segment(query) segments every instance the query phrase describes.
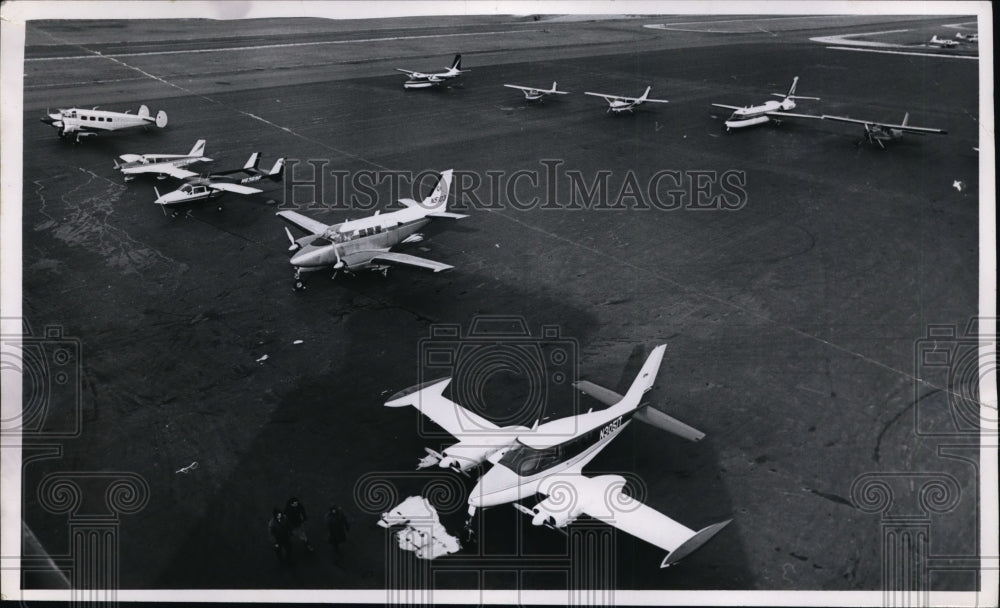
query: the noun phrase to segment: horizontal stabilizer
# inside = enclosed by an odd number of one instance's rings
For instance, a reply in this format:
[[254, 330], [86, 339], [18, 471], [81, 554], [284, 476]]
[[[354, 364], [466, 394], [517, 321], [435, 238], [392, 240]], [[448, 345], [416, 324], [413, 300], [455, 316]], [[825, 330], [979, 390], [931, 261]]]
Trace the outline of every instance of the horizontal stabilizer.
[[578, 381], [572, 385], [585, 394], [596, 399], [604, 404], [608, 406], [614, 405], [623, 399], [623, 396], [614, 391], [587, 381]]
[[731, 522], [731, 519], [708, 526], [704, 528], [689, 538], [682, 544], [668, 554], [661, 563], [661, 568], [666, 568], [676, 563], [698, 549], [710, 540], [727, 525]]
[[704, 438], [704, 433], [662, 412], [648, 406], [641, 409], [634, 415], [633, 419], [638, 420], [693, 442], [697, 442]]
[[449, 212], [435, 212], [427, 214], [427, 217], [440, 218], [461, 219], [469, 216], [465, 214], [460, 214]]

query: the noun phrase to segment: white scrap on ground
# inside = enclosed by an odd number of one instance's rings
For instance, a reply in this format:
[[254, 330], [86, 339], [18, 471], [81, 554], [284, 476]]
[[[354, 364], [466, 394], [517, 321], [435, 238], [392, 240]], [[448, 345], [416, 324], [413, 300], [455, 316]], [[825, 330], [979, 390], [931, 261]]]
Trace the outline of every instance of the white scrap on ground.
[[422, 496], [412, 496], [382, 515], [378, 524], [386, 529], [396, 525], [401, 525], [405, 527], [395, 533], [400, 549], [413, 551], [419, 559], [433, 559], [440, 556], [457, 552], [462, 548], [457, 537], [451, 536], [440, 522], [435, 508]]

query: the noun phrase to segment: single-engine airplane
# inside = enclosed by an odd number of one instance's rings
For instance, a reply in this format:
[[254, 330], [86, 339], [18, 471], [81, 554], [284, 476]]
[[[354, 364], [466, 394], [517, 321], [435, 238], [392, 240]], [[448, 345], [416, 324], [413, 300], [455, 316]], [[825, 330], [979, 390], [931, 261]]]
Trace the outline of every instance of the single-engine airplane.
[[115, 161], [115, 168], [123, 173], [125, 181], [131, 181], [139, 174], [156, 174], [158, 179], [164, 179], [168, 176], [180, 178], [191, 177], [192, 173], [188, 171], [180, 170], [180, 168], [198, 162], [209, 162], [213, 159], [203, 156], [206, 140], [198, 140], [188, 154], [124, 154], [118, 157], [122, 162]]
[[636, 108], [647, 102], [660, 103], [669, 103], [668, 100], [651, 99], [647, 97], [651, 90], [651, 86], [648, 86], [642, 96], [636, 98], [591, 92], [585, 92], [586, 95], [604, 98], [608, 105], [607, 112], [614, 114], [619, 114], [626, 111], [633, 113]]
[[429, 73], [425, 73], [396, 68], [397, 71], [402, 72], [408, 75], [408, 79], [404, 84], [404, 89], [428, 88], [434, 86], [439, 86], [449, 80], [453, 79], [470, 70], [463, 70], [461, 67], [461, 55], [457, 54], [454, 59], [452, 65], [443, 72]]
[[118, 130], [140, 126], [147, 127], [151, 124], [155, 124], [159, 128], [164, 128], [168, 121], [167, 114], [161, 109], [153, 119], [147, 106], [142, 104], [136, 114], [99, 110], [95, 107], [89, 110], [76, 108], [60, 109], [56, 112], [47, 114], [41, 121], [56, 128], [60, 137], [74, 136], [74, 143], [78, 143], [82, 138], [96, 135], [101, 132]]
[[958, 42], [956, 40], [948, 39], [942, 39], [938, 38], [935, 33], [932, 37], [932, 39], [927, 42], [927, 44], [940, 47], [947, 48], [952, 48], [958, 46]]
[[421, 202], [410, 199], [400, 199], [405, 209], [384, 214], [377, 212], [370, 217], [328, 225], [293, 211], [278, 211], [277, 215], [309, 233], [296, 240], [286, 226], [285, 231], [291, 243], [289, 250], [295, 252], [290, 261], [295, 270], [295, 290], [304, 289], [303, 273], [333, 268], [335, 278], [340, 271], [351, 273], [361, 270], [379, 271], [386, 275], [391, 265], [409, 266], [430, 270], [436, 273], [453, 268], [452, 266], [408, 254], [391, 251], [396, 245], [416, 243], [423, 240], [423, 235], [417, 232], [433, 218], [461, 219], [468, 216], [446, 211], [453, 171], [449, 169], [443, 172], [431, 194]]
[[727, 131], [761, 124], [772, 121], [776, 124], [780, 124], [781, 120], [786, 117], [819, 119], [820, 116], [790, 113], [796, 106], [795, 99], [820, 100], [816, 97], [807, 97], [794, 95], [799, 77], [795, 76], [791, 86], [786, 94], [772, 93], [772, 95], [783, 98], [782, 101], [770, 100], [759, 105], [742, 107], [713, 103], [712, 106], [733, 110], [731, 117], [724, 123]]
[[962, 41], [970, 43], [978, 43], [978, 33], [966, 34], [960, 32], [955, 34], [955, 38]]
[[524, 95], [526, 100], [531, 101], [543, 101], [547, 96], [555, 94], [562, 95], [568, 94], [568, 91], [561, 91], [557, 90], [557, 84], [554, 80], [551, 89], [542, 89], [510, 84], [503, 84], [504, 87], [520, 90]]
[[885, 149], [885, 143], [901, 139], [904, 133], [927, 134], [948, 134], [945, 130], [933, 128], [919, 127], [908, 125], [909, 113], [906, 113], [900, 124], [884, 123], [854, 119], [846, 117], [823, 115], [822, 119], [858, 124], [865, 126], [862, 138], [855, 143], [859, 145], [865, 142], [876, 144], [881, 148]]
[[[668, 567], [702, 546], [732, 520], [726, 520], [695, 531], [624, 494], [625, 478], [615, 475], [585, 476], [581, 470], [633, 420], [638, 420], [692, 441], [699, 441], [705, 434], [641, 402], [644, 395], [653, 386], [667, 345], [660, 345], [654, 349], [624, 396], [589, 382], [576, 382], [575, 387], [609, 407], [535, 425], [501, 427], [443, 396], [451, 378], [423, 383], [392, 395], [385, 405], [392, 408], [412, 405], [460, 441], [439, 453], [426, 447], [427, 454], [417, 467], [435, 466], [463, 472], [488, 461], [494, 465], [481, 476], [468, 498], [469, 510], [466, 532], [471, 533], [471, 523], [477, 509], [510, 503], [519, 511], [531, 517], [532, 525], [561, 530], [584, 513], [653, 544], [669, 552], [660, 567]], [[536, 494], [548, 496], [530, 508], [517, 503]]]
[[[270, 171], [266, 173], [258, 169], [260, 154], [255, 152], [251, 156], [243, 168], [215, 173], [202, 176], [196, 173], [178, 168], [170, 175], [187, 180], [179, 189], [161, 195], [154, 186], [157, 198], [154, 202], [162, 208], [181, 205], [219, 197], [228, 192], [246, 195], [257, 194], [264, 190], [245, 185], [266, 179], [277, 182], [281, 181], [284, 170], [284, 158], [279, 158]], [[245, 177], [238, 177], [241, 173]]]

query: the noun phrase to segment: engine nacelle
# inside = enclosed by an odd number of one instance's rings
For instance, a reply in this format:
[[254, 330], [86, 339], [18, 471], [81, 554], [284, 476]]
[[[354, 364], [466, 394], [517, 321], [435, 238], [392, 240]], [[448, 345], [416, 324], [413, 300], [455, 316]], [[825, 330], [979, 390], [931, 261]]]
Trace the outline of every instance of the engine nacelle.
[[536, 526], [549, 526], [555, 528], [563, 528], [572, 523], [582, 514], [582, 509], [567, 505], [562, 501], [555, 501], [550, 497], [534, 506], [531, 510], [533, 513], [532, 520], [532, 524]]

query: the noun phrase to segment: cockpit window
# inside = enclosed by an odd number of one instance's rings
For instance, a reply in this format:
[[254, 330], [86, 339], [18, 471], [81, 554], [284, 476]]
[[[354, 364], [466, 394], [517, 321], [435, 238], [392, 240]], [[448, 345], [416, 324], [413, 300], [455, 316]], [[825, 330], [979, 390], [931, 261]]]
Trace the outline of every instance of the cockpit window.
[[527, 477], [541, 472], [560, 462], [563, 452], [558, 446], [542, 449], [536, 449], [519, 443], [519, 446], [509, 451], [502, 457], [499, 463], [507, 467], [520, 476]]

